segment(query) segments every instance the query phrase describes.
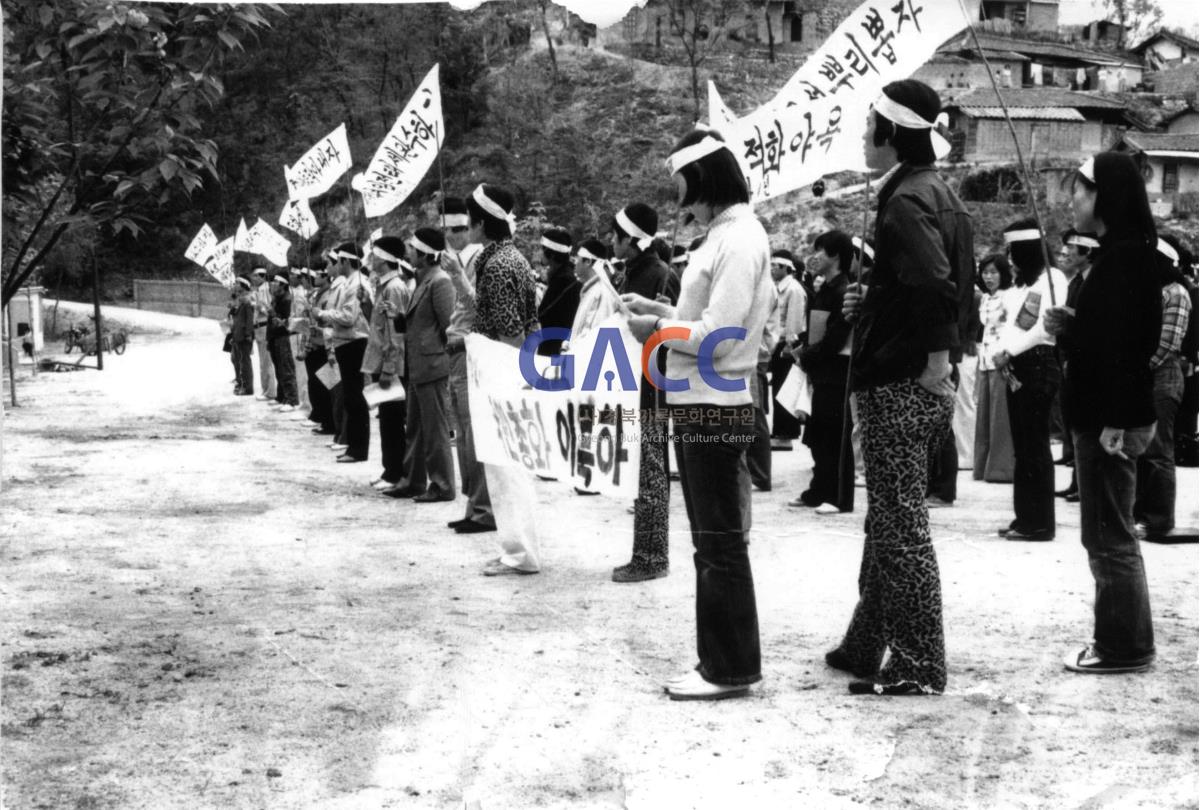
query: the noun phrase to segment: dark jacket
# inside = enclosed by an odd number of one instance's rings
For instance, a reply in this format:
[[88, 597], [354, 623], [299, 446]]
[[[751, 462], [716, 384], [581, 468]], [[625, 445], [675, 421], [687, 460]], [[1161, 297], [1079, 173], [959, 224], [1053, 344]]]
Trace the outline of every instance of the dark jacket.
[[292, 296], [289, 289], [284, 288], [272, 298], [272, 309], [269, 314], [267, 329], [267, 339], [272, 340], [282, 337], [286, 337], [290, 334], [289, 327], [289, 320], [291, 316], [292, 302]]
[[844, 387], [847, 357], [840, 354], [850, 335], [851, 327], [842, 314], [842, 301], [849, 281], [846, 273], [841, 273], [831, 281], [825, 282], [810, 302], [808, 331], [809, 339], [813, 334], [814, 313], [823, 313], [826, 320], [823, 334], [820, 340], [807, 346], [802, 352], [800, 365], [813, 384], [841, 383]]
[[406, 315], [406, 348], [408, 380], [413, 385], [432, 382], [447, 377], [450, 372], [446, 330], [449, 325], [456, 301], [456, 293], [450, 277], [439, 266], [428, 270], [413, 292]]
[[1067, 361], [1062, 396], [1064, 415], [1074, 430], [1098, 430], [1105, 427], [1126, 429], [1146, 426], [1154, 423], [1153, 376], [1149, 363], [1158, 345], [1162, 314], [1161, 289], [1150, 270], [1155, 264], [1154, 248], [1131, 239], [1105, 236], [1091, 271], [1074, 296], [1075, 314], [1057, 342]]
[[252, 342], [254, 338], [255, 322], [255, 305], [251, 296], [247, 294], [239, 297], [233, 315], [231, 331], [232, 341], [236, 343]]
[[677, 278], [652, 250], [645, 250], [626, 262], [624, 278], [618, 290], [621, 294], [635, 293], [652, 301], [660, 294], [666, 296], [672, 305], [676, 304], [679, 296], [680, 286]]
[[[550, 327], [571, 329], [579, 304], [582, 286], [568, 265], [549, 279], [538, 309], [538, 320], [543, 329]], [[546, 340], [538, 347], [538, 354], [547, 356], [561, 354], [561, 340]]]
[[926, 365], [928, 353], [949, 350], [951, 363], [961, 361], [963, 345], [971, 340], [971, 312], [974, 294], [973, 238], [970, 217], [960, 200], [931, 166], [903, 165], [881, 190], [875, 230], [876, 257], [867, 294], [864, 299], [853, 352], [854, 388], [859, 390], [918, 377]]

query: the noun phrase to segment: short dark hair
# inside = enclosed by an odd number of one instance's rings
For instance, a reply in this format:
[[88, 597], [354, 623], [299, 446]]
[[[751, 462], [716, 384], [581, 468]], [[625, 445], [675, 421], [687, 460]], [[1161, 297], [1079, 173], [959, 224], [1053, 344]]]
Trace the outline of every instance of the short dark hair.
[[1004, 254], [995, 253], [985, 256], [979, 263], [978, 285], [982, 291], [987, 292], [982, 280], [982, 271], [989, 265], [994, 267], [1000, 275], [1000, 281], [998, 289], [1008, 289], [1012, 284], [1012, 274], [1011, 265]]
[[[874, 116], [875, 128], [873, 141], [877, 148], [889, 142], [894, 147], [901, 162], [917, 165], [931, 165], [936, 159], [927, 129], [909, 129], [898, 125], [876, 112]], [[934, 122], [941, 111], [941, 101], [936, 91], [926, 84], [914, 79], [906, 79], [887, 84], [882, 91], [892, 100], [912, 110], [929, 122]]]
[[789, 249], [779, 249], [772, 251], [771, 258], [782, 258], [792, 263], [793, 268], [784, 268], [789, 273], [798, 272], [801, 268], [799, 267], [795, 256]]
[[[482, 224], [484, 236], [495, 241], [502, 241], [513, 237], [507, 220], [495, 217], [485, 211], [475, 200], [473, 196], [468, 196], [466, 200], [467, 213], [472, 224]], [[510, 192], [495, 186], [484, 184], [483, 188], [488, 197], [507, 211], [511, 212], [515, 210], [515, 198]]]
[[1169, 245], [1174, 248], [1179, 256], [1179, 263], [1174, 263], [1166, 256], [1156, 249], [1155, 253], [1156, 267], [1156, 275], [1160, 285], [1164, 287], [1172, 283], [1182, 283], [1184, 279], [1183, 270], [1185, 255], [1187, 251], [1183, 247], [1177, 237], [1171, 234], [1163, 234], [1160, 238]]
[[[735, 156], [727, 147], [716, 151], [682, 167], [679, 171], [685, 182], [685, 192], [681, 205], [685, 207], [697, 203], [715, 206], [729, 206], [749, 202], [750, 196], [746, 180]], [[714, 130], [702, 130], [696, 129], [684, 135], [671, 150], [673, 154], [698, 143], [707, 136], [724, 143], [723, 135]]]
[[1069, 240], [1074, 237], [1081, 236], [1098, 239], [1097, 235], [1090, 233], [1082, 233], [1073, 228], [1068, 228], [1062, 235], [1061, 239], [1063, 246], [1074, 248], [1077, 255], [1083, 257], [1092, 258], [1093, 248], [1076, 244], [1071, 244]]
[[[1027, 286], [1033, 284], [1045, 268], [1044, 236], [1037, 239], [1014, 242], [1008, 245], [1009, 254], [1016, 269], [1015, 280], [1020, 284]], [[1004, 229], [1004, 233], [1025, 230], [1040, 230], [1037, 221], [1033, 218], [1023, 218], [1012, 223]]]
[[839, 268], [842, 273], [848, 272], [853, 261], [855, 250], [850, 236], [841, 230], [831, 230], [817, 236], [813, 244], [815, 248], [823, 251], [827, 256], [836, 256], [839, 260]]
[[576, 253], [580, 247], [586, 249], [593, 255], [602, 260], [608, 260], [610, 251], [609, 246], [605, 242], [597, 238], [589, 238], [580, 243], [576, 248]]
[[1153, 249], [1157, 242], [1157, 231], [1149, 205], [1144, 179], [1132, 157], [1126, 154], [1109, 151], [1096, 154], [1093, 159], [1095, 182], [1077, 171], [1074, 178], [1076, 183], [1083, 183], [1087, 188], [1096, 191], [1095, 217], [1104, 223], [1106, 230], [1105, 238], [1134, 238]]

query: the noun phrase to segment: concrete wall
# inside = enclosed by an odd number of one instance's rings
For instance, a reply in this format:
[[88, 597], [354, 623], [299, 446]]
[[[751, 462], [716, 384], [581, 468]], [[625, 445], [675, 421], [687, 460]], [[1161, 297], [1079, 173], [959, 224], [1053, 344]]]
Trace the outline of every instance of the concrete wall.
[[226, 316], [230, 294], [228, 290], [219, 284], [202, 282], [134, 280], [135, 306], [139, 309], [195, 317], [204, 317], [220, 320]]
[[[981, 62], [955, 63], [931, 62], [921, 66], [912, 77], [928, 84], [936, 90], [941, 90], [953, 87], [990, 88], [991, 85], [986, 67]], [[1010, 70], [1014, 86], [1019, 85], [1022, 68], [1022, 62], [992, 62], [994, 69], [1002, 72], [1006, 66]], [[1002, 87], [1004, 82], [998, 79]]]
[[1030, 6], [1025, 30], [1043, 32], [1056, 32], [1058, 27], [1059, 12], [1058, 3], [1042, 3], [1032, 2]]
[[[1085, 155], [1100, 151], [1101, 125], [1093, 122], [1047, 121], [1018, 120], [1013, 122], [1025, 157], [1038, 159], [1061, 158], [1082, 159]], [[1012, 136], [1004, 120], [996, 119], [964, 119], [966, 136], [964, 160], [970, 162], [1012, 161], [1016, 158]]]
[[1200, 188], [1200, 172], [1197, 161], [1166, 158], [1150, 157], [1146, 159], [1147, 169], [1147, 180], [1146, 184], [1147, 192], [1152, 200], [1164, 197], [1163, 180], [1165, 165], [1170, 164], [1177, 166], [1178, 176], [1178, 187], [1174, 193], [1182, 193], [1197, 192]]

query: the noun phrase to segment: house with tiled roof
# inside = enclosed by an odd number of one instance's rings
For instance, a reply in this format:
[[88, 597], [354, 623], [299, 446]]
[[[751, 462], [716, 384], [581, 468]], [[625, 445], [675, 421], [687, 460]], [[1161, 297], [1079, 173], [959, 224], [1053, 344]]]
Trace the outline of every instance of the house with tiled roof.
[[[1138, 61], [1109, 52], [1097, 51], [1064, 43], [979, 33], [977, 47], [974, 39], [967, 34], [955, 38], [943, 45], [935, 58], [952, 55], [974, 62], [983, 63], [979, 50], [991, 65], [1001, 86], [1020, 87], [1057, 87], [1078, 90], [1099, 90], [1107, 92], [1121, 92], [1143, 84], [1144, 68]], [[929, 81], [930, 72], [924, 67], [915, 74], [916, 78]], [[936, 75], [930, 85], [940, 89]]]
[[[1026, 158], [1047, 159], [1079, 159], [1107, 148], [1117, 139], [1122, 128], [1129, 124], [1125, 105], [1120, 101], [1099, 94], [1043, 87], [1002, 89], [1001, 93]], [[989, 87], [957, 91], [941, 90], [945, 109], [949, 115], [956, 159], [968, 162], [1011, 162], [1015, 156], [1013, 139], [1005, 119], [1004, 110], [994, 90]]]
[[1180, 132], [1131, 132], [1125, 133], [1114, 147], [1115, 151], [1127, 152], [1135, 157], [1141, 165], [1152, 207], [1157, 215], [1165, 216], [1171, 213], [1197, 212], [1197, 195], [1200, 190], [1200, 136], [1194, 133]]
[[1159, 70], [1182, 63], [1196, 63], [1200, 57], [1200, 43], [1191, 38], [1166, 29], [1161, 29], [1133, 47], [1130, 51], [1139, 56], [1148, 70]]

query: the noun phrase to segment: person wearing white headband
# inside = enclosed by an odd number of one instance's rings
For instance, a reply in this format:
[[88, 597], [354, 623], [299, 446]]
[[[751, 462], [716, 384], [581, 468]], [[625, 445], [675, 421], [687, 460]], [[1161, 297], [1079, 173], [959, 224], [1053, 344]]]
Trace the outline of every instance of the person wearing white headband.
[[326, 347], [332, 349], [341, 380], [342, 411], [341, 415], [345, 444], [334, 441], [330, 449], [343, 452], [337, 458], [337, 463], [359, 463], [367, 460], [370, 446], [369, 410], [363, 393], [364, 383], [362, 368], [370, 331], [369, 319], [373, 312], [373, 301], [370, 290], [360, 271], [359, 248], [354, 242], [349, 241], [340, 244], [331, 251], [335, 271], [340, 278], [340, 283], [335, 281], [326, 308], [315, 309], [319, 324], [331, 328]]
[[[474, 260], [475, 280], [473, 290], [455, 283], [459, 295], [467, 295], [475, 306], [472, 332], [519, 349], [527, 337], [538, 329], [536, 291], [534, 275], [528, 262], [513, 243], [515, 199], [508, 191], [482, 183], [466, 201], [472, 225], [472, 233], [482, 239], [484, 246]], [[497, 523], [507, 523], [506, 532], [500, 537], [501, 555], [485, 563], [482, 572], [485, 576], [536, 574], [540, 568], [536, 530], [516, 509], [523, 496], [535, 498], [526, 472], [497, 465], [477, 466], [476, 491], [469, 501], [467, 516], [450, 524], [458, 534], [496, 531]], [[493, 504], [487, 489], [488, 479], [498, 480], [504, 491], [514, 493], [513, 497]]]
[[[330, 356], [325, 340], [325, 330], [318, 321], [315, 313], [320, 309], [328, 307], [331, 295], [330, 278], [325, 266], [325, 259], [317, 258], [311, 272], [312, 286], [309, 291], [308, 332], [303, 344], [304, 350], [303, 354], [308, 383], [309, 400], [311, 405], [309, 420], [314, 423], [311, 433], [321, 436], [334, 436], [340, 420], [335, 424], [333, 404], [334, 391], [323, 384], [317, 374], [329, 362]], [[340, 382], [337, 386], [340, 406]]]
[[448, 274], [456, 292], [455, 304], [446, 333], [450, 367], [449, 388], [450, 406], [455, 416], [454, 446], [458, 462], [462, 493], [466, 496], [465, 517], [448, 523], [450, 529], [462, 525], [495, 526], [482, 465], [475, 457], [470, 415], [465, 340], [473, 329], [475, 314], [475, 260], [483, 247], [473, 240], [466, 200], [449, 196], [442, 203], [443, 226], [446, 248], [442, 254], [441, 266]]
[[[743, 696], [762, 678], [757, 604], [747, 540], [751, 524], [751, 485], [744, 458], [755, 433], [754, 397], [749, 386], [756, 380], [759, 352], [775, 295], [769, 270], [770, 248], [766, 233], [749, 204], [749, 188], [731, 150], [709, 142], [722, 140], [715, 132], [696, 129], [682, 137], [672, 149], [668, 169], [676, 186], [678, 205], [706, 230], [705, 242], [692, 253], [676, 306], [630, 293], [622, 298], [633, 315], [628, 324], [635, 338], [644, 343], [668, 329], [682, 337], [668, 342], [666, 379], [678, 381], [666, 394], [677, 437], [682, 489], [691, 530], [696, 576], [697, 665], [664, 684], [671, 700], [715, 700]], [[710, 355], [704, 340], [724, 337]], [[717, 384], [713, 373], [729, 382]]]
[[255, 267], [251, 272], [251, 279], [254, 286], [255, 312], [255, 341], [259, 364], [259, 374], [261, 393], [256, 395], [255, 400], [267, 402], [272, 407], [277, 406], [277, 385], [273, 361], [271, 359], [270, 343], [267, 336], [267, 326], [272, 307], [272, 294], [267, 270], [262, 267]]
[[268, 345], [273, 366], [276, 374], [277, 390], [277, 412], [284, 413], [294, 412], [299, 404], [294, 358], [292, 352], [289, 324], [292, 310], [292, 298], [289, 280], [284, 273], [276, 273], [271, 280], [271, 308], [268, 315], [267, 332]]
[[[806, 319], [808, 295], [798, 278], [795, 257], [788, 249], [773, 250], [771, 261], [771, 275], [776, 291], [776, 303], [770, 319], [780, 325], [780, 334], [769, 364], [772, 394], [777, 397], [794, 365], [794, 353], [803, 348], [803, 338], [807, 331]], [[794, 440], [800, 437], [800, 422], [786, 407], [774, 407], [773, 411], [772, 436], [772, 450], [792, 451]]]
[[996, 368], [1011, 379], [1007, 400], [1014, 454], [1013, 489], [1013, 518], [1008, 525], [999, 529], [999, 534], [1011, 541], [1048, 541], [1054, 539], [1056, 532], [1054, 465], [1051, 449], [1051, 413], [1054, 399], [1061, 383], [1061, 369], [1055, 349], [1056, 340], [1045, 328], [1042, 316], [1054, 302], [1064, 304], [1068, 296], [1067, 279], [1059, 269], [1046, 267], [1042, 232], [1033, 218], [1025, 218], [1009, 224], [1003, 231], [1003, 237], [1013, 268], [1013, 285], [1005, 294], [1005, 311], [1009, 313], [993, 358]]
[[[579, 306], [582, 286], [574, 271], [572, 257], [572, 241], [569, 233], [561, 229], [553, 228], [545, 231], [541, 239], [543, 257], [546, 267], [546, 287], [538, 308], [539, 323], [543, 329], [550, 328], [570, 329]], [[546, 339], [538, 346], [538, 355], [553, 356], [561, 353], [563, 341], [556, 339]]]
[[[859, 677], [848, 688], [855, 695], [940, 694], [947, 685], [939, 569], [928, 527], [926, 486], [930, 456], [939, 451], [951, 427], [955, 404], [955, 364], [962, 360], [963, 346], [971, 340], [970, 313], [974, 305], [974, 241], [969, 212], [932, 165], [937, 158], [930, 131], [939, 114], [942, 101], [929, 85], [909, 79], [887, 84], [882, 90], [886, 100], [869, 113], [863, 159], [872, 170], [888, 173], [879, 191], [874, 240], [875, 259], [870, 285], [864, 293], [857, 285], [848, 285], [842, 311], [856, 323], [851, 363], [851, 381], [860, 422], [868, 495], [867, 533], [858, 603], [842, 642], [825, 656], [827, 664]], [[906, 605], [902, 622], [887, 612], [900, 602]]]
[[[394, 325], [393, 320], [398, 314], [402, 316], [409, 306], [410, 294], [402, 268], [409, 263], [405, 260], [406, 242], [397, 236], [381, 235], [371, 242], [363, 264], [371, 276], [374, 287], [374, 303], [368, 316], [368, 337], [359, 375], [363, 386], [377, 384], [381, 389], [388, 390], [403, 381], [407, 370], [407, 342], [404, 329]], [[409, 405], [404, 399], [379, 403], [378, 418], [382, 473], [370, 483], [374, 489], [387, 492], [401, 483], [405, 470], [407, 423], [409, 419]]]
[[1163, 308], [1161, 287], [1153, 271], [1157, 230], [1139, 165], [1127, 154], [1106, 151], [1088, 159], [1074, 178], [1071, 203], [1074, 229], [1098, 235], [1101, 246], [1086, 280], [1066, 306], [1053, 307], [1042, 317], [1048, 332], [1057, 336], [1066, 371], [1060, 402], [1073, 431], [1080, 500], [1080, 536], [1095, 583], [1091, 644], [1069, 651], [1062, 661], [1069, 671], [1088, 674], [1139, 672], [1149, 668], [1156, 654], [1150, 596], [1134, 518], [1138, 460], [1153, 439], [1156, 416], [1154, 376], [1150, 363], [1160, 336]]
[[298, 412], [290, 418], [299, 423], [309, 423], [311, 414], [310, 388], [305, 359], [305, 347], [307, 343], [307, 322], [310, 316], [310, 288], [313, 282], [309, 267], [291, 267], [290, 272], [290, 287], [292, 302], [290, 326], [292, 332], [290, 338], [299, 401]]
[[1176, 496], [1175, 429], [1184, 395], [1185, 378], [1184, 361], [1181, 354], [1191, 318], [1195, 317], [1190, 296], [1180, 269], [1179, 242], [1172, 236], [1157, 238], [1155, 274], [1162, 292], [1162, 321], [1157, 347], [1150, 361], [1154, 377], [1155, 433], [1145, 452], [1137, 460], [1137, 483], [1134, 507], [1134, 517], [1141, 531], [1150, 539], [1161, 538], [1171, 534], [1176, 527]]
[[608, 254], [608, 247], [602, 240], [590, 238], [577, 245], [574, 251], [574, 269], [576, 277], [581, 283], [580, 301], [571, 325], [571, 341], [579, 341], [593, 331], [595, 327], [620, 310], [619, 297], [609, 282], [605, 266]]
[[235, 282], [236, 301], [232, 318], [230, 336], [232, 360], [235, 368], [235, 396], [253, 396], [254, 392], [252, 357], [254, 349], [255, 315], [254, 309], [253, 286], [248, 279], [239, 276]]
[[[666, 576], [669, 569], [668, 543], [669, 501], [668, 447], [664, 395], [652, 385], [643, 384], [640, 405], [642, 415], [640, 441], [641, 450], [638, 493], [634, 506], [633, 547], [630, 561], [613, 569], [613, 582], [627, 583], [638, 582]], [[615, 213], [612, 224], [611, 246], [614, 257], [625, 262], [625, 271], [617, 290], [621, 295], [633, 295], [674, 305], [678, 298], [679, 281], [653, 247], [659, 219], [656, 210], [643, 203], [635, 201]], [[660, 346], [651, 360], [661, 371], [665, 370], [666, 348]]]
[[404, 310], [389, 307], [395, 330], [404, 333], [406, 341], [407, 437], [402, 480], [383, 494], [393, 497], [411, 497], [415, 503], [450, 501], [455, 497], [453, 461], [449, 432], [449, 390], [450, 358], [446, 351], [446, 328], [454, 311], [455, 295], [453, 283], [439, 264], [446, 238], [435, 228], [419, 228], [407, 242], [408, 257], [416, 272], [417, 284]]

